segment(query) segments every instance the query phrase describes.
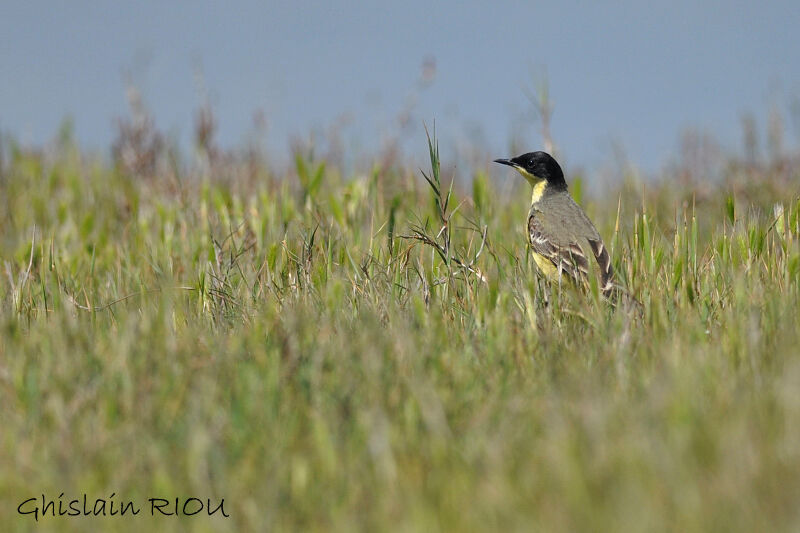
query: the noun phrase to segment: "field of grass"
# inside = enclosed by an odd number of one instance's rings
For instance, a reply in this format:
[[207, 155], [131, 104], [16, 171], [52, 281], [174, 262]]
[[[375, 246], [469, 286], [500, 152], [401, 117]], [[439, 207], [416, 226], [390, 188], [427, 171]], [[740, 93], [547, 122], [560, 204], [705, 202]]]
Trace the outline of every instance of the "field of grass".
[[[37, 152], [5, 143], [0, 171], [0, 519], [2, 531], [171, 530], [221, 531], [308, 530], [507, 531], [798, 531], [800, 523], [800, 166], [788, 161], [746, 165], [730, 158], [720, 179], [666, 173], [645, 183], [622, 175], [605, 195], [589, 194], [576, 176], [567, 175], [569, 185], [608, 243], [620, 281], [642, 305], [641, 314], [598, 297], [596, 288], [552, 287], [538, 278], [524, 234], [529, 194], [522, 179], [511, 188], [495, 185], [508, 170], [486, 166], [448, 190], [453, 167], [444, 153], [438, 198], [417, 168], [395, 162], [345, 174], [336, 164], [299, 153], [291, 170], [277, 174], [255, 156], [184, 170], [179, 164], [114, 165], [90, 158], [66, 141]], [[16, 507], [27, 498], [60, 500], [83, 497], [137, 502], [143, 512], [135, 517], [20, 516]], [[228, 515], [151, 516], [147, 498], [222, 500]], [[436, 185], [435, 168], [424, 171]]]

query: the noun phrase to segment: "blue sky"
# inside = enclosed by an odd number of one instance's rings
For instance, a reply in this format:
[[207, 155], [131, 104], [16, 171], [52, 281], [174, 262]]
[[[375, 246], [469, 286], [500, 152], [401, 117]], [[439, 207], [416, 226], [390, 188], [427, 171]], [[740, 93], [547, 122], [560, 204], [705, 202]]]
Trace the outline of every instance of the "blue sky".
[[[630, 159], [646, 169], [658, 169], [677, 149], [679, 133], [688, 126], [711, 132], [732, 150], [739, 146], [742, 112], [753, 112], [762, 125], [771, 104], [787, 109], [800, 98], [800, 4], [790, 0], [767, 2], [443, 2], [409, 1], [399, 2], [191, 2], [146, 1], [136, 2], [21, 2], [5, 5], [0, 23], [0, 129], [29, 144], [51, 139], [65, 115], [73, 118], [78, 139], [86, 146], [107, 151], [114, 136], [113, 119], [126, 114], [125, 84], [126, 72], [141, 90], [160, 127], [188, 144], [194, 110], [207, 94], [219, 117], [219, 141], [225, 146], [241, 145], [253, 131], [253, 113], [262, 110], [268, 124], [267, 145], [279, 160], [289, 152], [289, 139], [347, 118], [344, 141], [366, 151], [397, 130], [395, 117], [414, 98], [404, 150], [425, 152], [422, 122], [436, 122], [443, 149], [464, 139], [476, 138], [499, 155], [507, 155], [510, 133], [529, 104], [521, 88], [546, 71], [554, 104], [553, 135], [570, 164], [591, 167], [608, 160], [611, 142], [622, 146]], [[437, 76], [427, 89], [417, 87], [424, 59], [435, 58]], [[542, 147], [536, 128], [524, 130], [531, 150]], [[796, 147], [799, 137], [787, 122], [787, 142]]]

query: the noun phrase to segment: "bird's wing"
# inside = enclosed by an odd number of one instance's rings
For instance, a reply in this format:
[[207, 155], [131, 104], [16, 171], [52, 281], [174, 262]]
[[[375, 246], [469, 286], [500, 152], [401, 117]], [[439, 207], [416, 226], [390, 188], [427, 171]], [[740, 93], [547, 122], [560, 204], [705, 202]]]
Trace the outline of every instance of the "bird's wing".
[[534, 251], [550, 261], [560, 272], [564, 272], [577, 282], [586, 279], [588, 272], [588, 263], [585, 253], [577, 241], [558, 239], [547, 218], [538, 216], [536, 212], [532, 212], [528, 219], [529, 241]]
[[549, 260], [558, 269], [579, 282], [588, 280], [589, 262], [587, 258], [590, 249], [598, 265], [600, 277], [600, 288], [604, 295], [610, 296], [613, 290], [613, 272], [610, 256], [598, 232], [583, 211], [567, 194], [550, 198], [545, 211], [535, 208], [530, 211], [528, 225], [530, 242], [533, 250]]
[[601, 290], [606, 297], [610, 297], [614, 289], [613, 280], [613, 271], [610, 256], [602, 240], [598, 237], [597, 239], [587, 239], [600, 269], [601, 283]]

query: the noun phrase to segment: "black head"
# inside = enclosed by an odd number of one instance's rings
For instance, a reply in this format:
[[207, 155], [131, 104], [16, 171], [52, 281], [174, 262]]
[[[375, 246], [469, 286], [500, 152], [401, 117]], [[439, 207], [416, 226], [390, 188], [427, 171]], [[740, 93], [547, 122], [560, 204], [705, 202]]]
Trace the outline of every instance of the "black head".
[[547, 153], [542, 151], [537, 151], [521, 155], [512, 159], [496, 159], [495, 162], [506, 165], [511, 166], [517, 170], [533, 184], [541, 180], [547, 181], [549, 186], [566, 189], [567, 187], [562, 169], [553, 157]]

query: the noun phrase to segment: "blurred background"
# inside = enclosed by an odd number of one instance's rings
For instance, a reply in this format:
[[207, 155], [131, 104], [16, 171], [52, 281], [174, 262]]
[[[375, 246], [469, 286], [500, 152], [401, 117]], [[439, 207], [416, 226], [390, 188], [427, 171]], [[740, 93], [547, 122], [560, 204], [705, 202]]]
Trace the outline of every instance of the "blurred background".
[[549, 3], [527, 2], [379, 2], [345, 2], [194, 2], [190, 8], [169, 2], [103, 3], [83, 1], [9, 3], [0, 19], [0, 130], [24, 145], [39, 145], [53, 138], [66, 118], [80, 147], [107, 155], [118, 132], [120, 118], [130, 115], [130, 104], [144, 108], [168, 141], [190, 155], [196, 144], [203, 111], [213, 112], [213, 135], [221, 149], [257, 145], [278, 165], [290, 163], [292, 142], [347, 145], [348, 159], [390, 147], [425, 162], [424, 126], [435, 122], [444, 157], [458, 160], [474, 146], [496, 156], [543, 147], [541, 102], [551, 114], [550, 127], [562, 159], [571, 168], [597, 169], [614, 159], [627, 161], [645, 173], [661, 171], [687, 141], [712, 154], [716, 149], [742, 150], [745, 137], [769, 138], [770, 131], [777, 150], [797, 145], [800, 132], [800, 47], [797, 40], [800, 12], [797, 2], [659, 2]]
[[[6, 2], [0, 12], [0, 488], [0, 531], [84, 531], [89, 518], [19, 516], [15, 511], [24, 498], [103, 498], [144, 503], [148, 497], [225, 499], [231, 518], [145, 518], [91, 517], [96, 531], [335, 531], [800, 531], [800, 38], [800, 2], [521, 3], [406, 2], [350, 2]], [[642, 306], [606, 305], [596, 289], [590, 294], [542, 279], [527, 246], [530, 186], [492, 159], [539, 148], [552, 149], [566, 170], [570, 192], [594, 223], [611, 253], [618, 282]], [[441, 163], [424, 133], [435, 124]]]

